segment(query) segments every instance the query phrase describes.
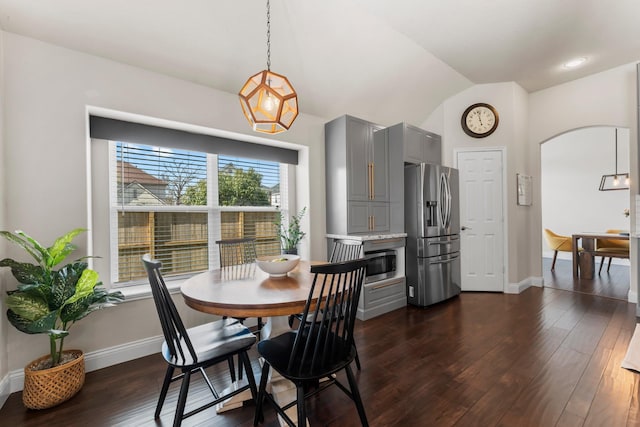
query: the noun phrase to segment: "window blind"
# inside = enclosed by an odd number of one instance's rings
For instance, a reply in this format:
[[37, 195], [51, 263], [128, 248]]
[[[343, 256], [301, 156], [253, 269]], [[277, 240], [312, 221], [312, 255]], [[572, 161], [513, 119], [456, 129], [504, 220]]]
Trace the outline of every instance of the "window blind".
[[[279, 215], [281, 163], [230, 156], [214, 156], [198, 152], [122, 142], [111, 142], [112, 168], [110, 186], [112, 236], [116, 236], [116, 242], [112, 242], [112, 253], [117, 252], [117, 282], [124, 286], [147, 277], [140, 260], [145, 252], [162, 262], [163, 274], [167, 276], [187, 274], [206, 270], [217, 263], [217, 251], [214, 242], [219, 239], [252, 237], [256, 239], [257, 256], [280, 254], [280, 244], [275, 225]], [[208, 197], [207, 191], [213, 191], [212, 197]], [[213, 177], [208, 175], [218, 173]]]
[[89, 119], [90, 137], [114, 141], [123, 141], [154, 146], [175, 147], [180, 149], [205, 153], [218, 154], [277, 162], [298, 165], [298, 154], [296, 150], [253, 143], [221, 137], [150, 125], [102, 117], [91, 115]]

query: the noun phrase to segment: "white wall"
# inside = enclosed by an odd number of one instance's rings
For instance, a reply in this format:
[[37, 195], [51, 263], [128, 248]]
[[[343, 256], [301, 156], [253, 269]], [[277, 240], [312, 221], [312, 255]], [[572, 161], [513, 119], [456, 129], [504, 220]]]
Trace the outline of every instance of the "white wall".
[[[506, 181], [505, 187], [507, 216], [506, 221], [508, 242], [505, 250], [508, 255], [507, 264], [508, 272], [507, 279], [509, 283], [519, 283], [537, 273], [533, 270], [530, 261], [532, 254], [531, 249], [527, 242], [531, 239], [529, 225], [534, 207], [516, 206], [516, 173], [531, 174], [531, 168], [528, 160], [526, 135], [527, 123], [527, 93], [515, 83], [496, 83], [494, 84], [476, 85], [446, 100], [420, 127], [442, 134], [443, 165], [454, 166], [453, 151], [457, 148], [480, 147], [505, 147], [507, 152], [504, 162]], [[472, 138], [465, 134], [460, 125], [461, 115], [468, 106], [478, 102], [489, 103], [497, 109], [499, 116], [499, 126], [492, 135], [481, 139]]]
[[[593, 126], [615, 126], [629, 129], [631, 186], [630, 197], [638, 193], [638, 147], [636, 89], [636, 64], [628, 64], [623, 66], [530, 94], [529, 99], [529, 152], [534, 178], [534, 205], [540, 206], [540, 144], [553, 137], [574, 129]], [[542, 213], [539, 207], [531, 224], [535, 228], [531, 245], [535, 246], [533, 252], [538, 258], [536, 269], [541, 272], [542, 231], [541, 227]], [[629, 300], [637, 302], [638, 260], [637, 240], [630, 245], [631, 267]], [[635, 218], [635, 205], [629, 199], [629, 206], [631, 210], [631, 218]], [[635, 225], [631, 222], [631, 232], [636, 232]]]
[[[70, 229], [88, 225], [86, 164], [87, 146], [87, 106], [91, 106], [243, 134], [255, 137], [241, 112], [237, 96], [133, 67], [47, 44], [10, 33], [4, 33], [4, 66], [5, 92], [4, 155], [3, 170], [6, 181], [15, 184], [7, 188], [3, 200], [7, 213], [2, 228], [11, 230], [20, 228], [47, 243]], [[290, 142], [308, 148], [301, 157], [301, 177], [297, 182], [298, 206], [309, 206], [306, 219], [309, 235], [307, 251], [313, 259], [326, 255], [323, 127], [325, 119], [302, 114], [290, 131], [272, 139]], [[147, 300], [124, 303], [117, 307], [93, 314], [75, 325], [64, 345], [68, 348], [76, 347], [89, 352], [161, 334], [152, 301]], [[8, 354], [8, 361], [4, 365], [9, 371], [21, 368], [29, 361], [49, 351], [46, 336], [28, 336], [9, 327], [7, 339], [2, 339], [1, 353]], [[193, 324], [203, 317], [181, 305], [188, 324]], [[7, 253], [12, 257], [23, 257], [11, 247]], [[79, 255], [87, 250], [84, 244], [80, 249]], [[239, 76], [239, 87], [246, 77]], [[14, 286], [13, 278], [8, 286]]]
[[[5, 103], [4, 86], [3, 45], [4, 33], [0, 31], [0, 230], [6, 229], [5, 212], [6, 207], [5, 198], [5, 189], [7, 180], [4, 156], [4, 148], [5, 144], [4, 131], [4, 107]], [[6, 287], [6, 281], [8, 274], [7, 269], [0, 270], [0, 407], [8, 396], [8, 383], [5, 387], [2, 382], [8, 372], [8, 357], [7, 342], [8, 322], [5, 315], [6, 309], [4, 305], [4, 298]], [[6, 255], [4, 238], [0, 240], [0, 259], [4, 259]]]
[[[443, 164], [453, 165], [453, 147], [494, 147], [503, 146], [507, 148], [506, 172], [507, 176], [508, 267], [510, 283], [517, 283], [529, 277], [542, 277], [542, 228], [541, 189], [540, 144], [567, 131], [592, 126], [615, 126], [629, 129], [629, 148], [631, 183], [630, 198], [638, 192], [638, 151], [636, 89], [636, 64], [629, 64], [530, 94], [513, 83], [500, 83], [474, 86], [445, 101], [420, 127], [440, 133], [443, 137]], [[460, 126], [460, 117], [466, 106], [476, 102], [486, 102], [496, 107], [500, 115], [500, 125], [494, 134], [481, 140], [473, 139], [465, 135]], [[515, 199], [515, 173], [532, 174], [533, 182], [533, 203], [531, 207], [517, 206]], [[638, 270], [637, 266], [638, 242], [632, 239], [631, 246], [631, 281], [629, 301], [637, 302]], [[635, 206], [630, 199], [627, 205], [631, 208], [631, 218], [635, 218]], [[635, 224], [630, 223], [631, 233], [637, 232]]]
[[[623, 210], [629, 207], [629, 190], [611, 191], [598, 191], [601, 175], [615, 173], [615, 127], [590, 127], [568, 132], [545, 142], [541, 147], [541, 185], [542, 227], [563, 235], [570, 235], [577, 232], [586, 231], [603, 232], [608, 229], [630, 230], [629, 217], [624, 217]], [[618, 172], [629, 172], [629, 130], [625, 128], [618, 128]], [[553, 256], [553, 252], [544, 240], [543, 253], [547, 256]], [[560, 252], [557, 257], [571, 259], [571, 254]]]

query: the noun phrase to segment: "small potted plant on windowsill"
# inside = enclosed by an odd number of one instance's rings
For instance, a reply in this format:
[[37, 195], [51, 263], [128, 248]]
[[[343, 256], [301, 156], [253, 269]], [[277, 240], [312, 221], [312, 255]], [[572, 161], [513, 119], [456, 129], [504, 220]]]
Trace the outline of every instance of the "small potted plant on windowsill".
[[290, 218], [287, 226], [284, 221], [284, 217], [281, 211], [279, 217], [279, 218], [275, 223], [277, 230], [277, 234], [280, 240], [283, 253], [288, 254], [297, 254], [297, 247], [302, 238], [307, 234], [300, 229], [300, 222], [306, 211], [306, 206], [299, 212]]
[[85, 229], [78, 228], [60, 237], [48, 249], [22, 231], [10, 232], [0, 230], [0, 235], [23, 248], [37, 263], [20, 262], [7, 258], [0, 261], [0, 267], [10, 267], [12, 273], [19, 283], [16, 290], [7, 291], [6, 303], [8, 321], [20, 331], [29, 334], [45, 334], [49, 335], [50, 353], [31, 362], [25, 367], [23, 402], [29, 409], [43, 409], [55, 406], [74, 396], [84, 384], [85, 373], [83, 352], [79, 350], [63, 350], [63, 344], [71, 326], [94, 311], [114, 304], [124, 299], [121, 292], [109, 292], [101, 287], [97, 272], [87, 268], [88, 264], [80, 259], [56, 269], [77, 247], [70, 242]]

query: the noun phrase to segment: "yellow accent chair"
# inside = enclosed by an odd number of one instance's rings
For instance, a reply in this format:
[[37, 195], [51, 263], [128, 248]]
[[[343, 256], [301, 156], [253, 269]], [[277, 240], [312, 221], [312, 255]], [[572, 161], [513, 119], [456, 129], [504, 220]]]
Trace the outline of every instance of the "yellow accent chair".
[[551, 267], [552, 273], [555, 269], [555, 265], [558, 251], [572, 252], [572, 238], [569, 236], [565, 236], [559, 235], [555, 233], [550, 230], [545, 228], [544, 233], [548, 245], [554, 252], [553, 261]]
[[[596, 254], [601, 253], [602, 255], [598, 274], [600, 274], [604, 264], [605, 258], [609, 257], [607, 272], [609, 272], [610, 267], [613, 257], [629, 259], [629, 240], [611, 239], [597, 239], [596, 244]], [[608, 229], [605, 233], [612, 234], [619, 234], [624, 230], [616, 229]]]

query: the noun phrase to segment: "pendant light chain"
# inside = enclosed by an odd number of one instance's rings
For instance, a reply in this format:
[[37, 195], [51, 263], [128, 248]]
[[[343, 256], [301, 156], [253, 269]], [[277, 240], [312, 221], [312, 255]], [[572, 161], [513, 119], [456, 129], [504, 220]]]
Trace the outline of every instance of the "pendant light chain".
[[270, 71], [270, 63], [271, 65], [270, 56], [270, 0], [267, 0], [267, 70]]
[[246, 119], [255, 131], [271, 134], [276, 134], [288, 130], [298, 115], [298, 98], [295, 90], [286, 76], [271, 72], [270, 11], [270, 0], [266, 0], [267, 29], [266, 33], [267, 43], [267, 69], [260, 72], [248, 78], [245, 84], [239, 92], [240, 103]]
[[617, 180], [618, 171], [617, 167], [618, 163], [618, 130], [616, 126], [615, 131], [615, 175]]

